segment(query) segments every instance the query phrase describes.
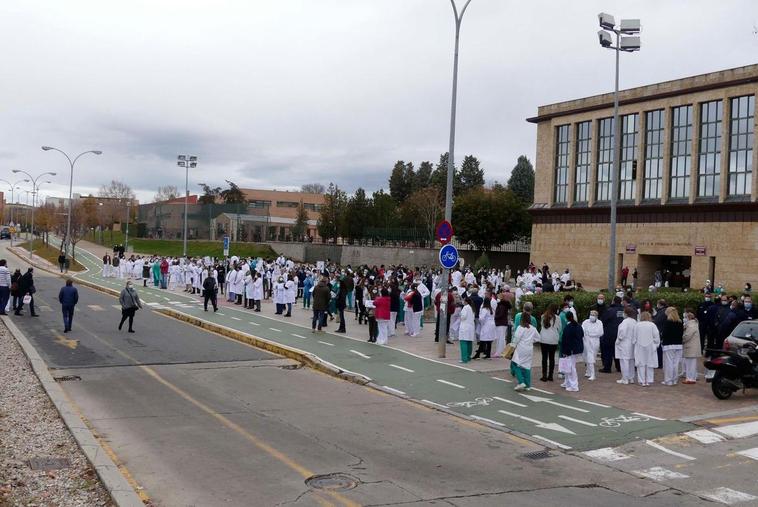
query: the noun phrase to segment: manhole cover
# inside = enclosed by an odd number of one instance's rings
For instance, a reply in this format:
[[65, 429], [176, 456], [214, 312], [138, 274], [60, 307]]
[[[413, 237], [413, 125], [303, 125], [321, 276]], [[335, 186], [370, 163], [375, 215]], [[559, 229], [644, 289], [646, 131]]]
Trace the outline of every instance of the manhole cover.
[[81, 377], [77, 375], [70, 375], [66, 376], [54, 377], [54, 380], [58, 382], [71, 381], [80, 381]]
[[537, 451], [524, 454], [523, 457], [534, 460], [543, 459], [544, 459], [552, 457], [554, 455], [547, 450], [543, 450], [541, 451]]
[[359, 480], [349, 475], [341, 473], [334, 473], [332, 474], [318, 475], [308, 478], [305, 482], [310, 488], [317, 489], [335, 491], [346, 491], [354, 488], [359, 484]]
[[36, 457], [38, 458], [32, 458], [28, 461], [29, 467], [33, 470], [42, 470], [47, 471], [71, 467], [71, 464], [68, 458]]

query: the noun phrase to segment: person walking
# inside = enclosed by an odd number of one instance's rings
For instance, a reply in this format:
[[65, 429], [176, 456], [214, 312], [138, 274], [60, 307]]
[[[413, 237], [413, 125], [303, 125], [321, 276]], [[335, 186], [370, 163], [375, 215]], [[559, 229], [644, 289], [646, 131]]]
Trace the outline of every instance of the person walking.
[[660, 334], [658, 328], [652, 321], [652, 314], [648, 311], [643, 310], [640, 315], [640, 321], [637, 325], [637, 333], [633, 352], [635, 365], [637, 369], [637, 379], [640, 386], [647, 387], [654, 383], [654, 372], [658, 365], [657, 350], [660, 344]]
[[683, 338], [683, 348], [682, 353], [684, 365], [685, 377], [683, 384], [695, 384], [697, 380], [697, 366], [698, 360], [702, 355], [700, 331], [699, 321], [697, 320], [695, 312], [690, 308], [685, 311], [685, 320]]
[[133, 322], [136, 311], [142, 308], [142, 305], [138, 295], [131, 281], [127, 281], [124, 289], [121, 291], [119, 300], [122, 308], [122, 317], [118, 327], [119, 330], [121, 330], [125, 321], [128, 319], [128, 333], [134, 333], [133, 326]]
[[663, 330], [661, 333], [661, 342], [664, 362], [663, 366], [664, 372], [664, 378], [663, 385], [672, 386], [677, 383], [679, 364], [682, 357], [684, 327], [676, 307], [671, 306], [665, 309], [666, 320], [663, 324]]
[[12, 297], [12, 309], [14, 313], [15, 313], [19, 306], [23, 297], [20, 293], [19, 286], [20, 280], [22, 276], [20, 269], [17, 268], [11, 276], [11, 286], [10, 293]]
[[325, 318], [325, 313], [328, 307], [331, 296], [331, 291], [323, 277], [314, 288], [313, 291], [313, 303], [312, 332], [321, 331]]
[[31, 317], [37, 317], [39, 316], [35, 311], [33, 294], [36, 292], [33, 279], [33, 268], [30, 267], [25, 274], [20, 277], [18, 283], [18, 291], [20, 300], [14, 314], [18, 316], [24, 315], [21, 312], [25, 303], [25, 298], [26, 300], [28, 295], [28, 302], [30, 309], [30, 313]]
[[542, 322], [539, 339], [541, 352], [541, 357], [542, 377], [539, 379], [543, 382], [553, 381], [553, 377], [555, 366], [555, 355], [558, 345], [562, 329], [562, 324], [561, 319], [557, 317], [558, 308], [556, 304], [551, 304], [543, 314], [541, 318]]
[[[334, 332], [341, 333], [346, 333], [346, 328], [345, 309], [348, 308], [347, 301], [348, 293], [353, 291], [348, 289], [344, 275], [338, 282], [338, 287], [336, 297], [336, 306], [339, 316], [339, 328]], [[376, 334], [370, 333], [375, 340]], [[370, 298], [364, 298], [368, 300]]]
[[73, 285], [72, 279], [67, 279], [64, 287], [61, 288], [59, 292], [58, 299], [61, 305], [64, 325], [64, 334], [71, 331], [75, 305], [78, 303], [78, 290]]
[[516, 378], [518, 383], [514, 388], [515, 391], [522, 391], [531, 388], [531, 368], [532, 364], [534, 343], [539, 340], [539, 335], [535, 326], [532, 326], [532, 320], [531, 316], [528, 312], [524, 312], [520, 321], [520, 325], [516, 330], [513, 342], [515, 349], [511, 362], [510, 369], [512, 375]]
[[565, 382], [560, 386], [571, 392], [579, 392], [579, 386], [578, 376], [576, 368], [576, 360], [580, 358], [584, 351], [584, 332], [582, 328], [576, 321], [573, 312], [565, 312], [567, 323], [563, 331], [561, 339], [561, 358], [568, 358], [569, 362], [568, 371], [565, 371]]
[[464, 300], [464, 304], [460, 314], [460, 321], [458, 335], [460, 350], [460, 363], [469, 363], [472, 351], [472, 344], [475, 339], [475, 320], [474, 311], [471, 299], [467, 297]]
[[7, 267], [7, 261], [4, 259], [0, 259], [0, 315], [7, 315], [6, 308], [9, 301], [11, 290], [12, 281], [10, 272]]
[[217, 302], [217, 283], [215, 278], [211, 276], [207, 276], [203, 282], [203, 289], [204, 311], [208, 312], [208, 302], [210, 301], [212, 305], [214, 313], [218, 311]]

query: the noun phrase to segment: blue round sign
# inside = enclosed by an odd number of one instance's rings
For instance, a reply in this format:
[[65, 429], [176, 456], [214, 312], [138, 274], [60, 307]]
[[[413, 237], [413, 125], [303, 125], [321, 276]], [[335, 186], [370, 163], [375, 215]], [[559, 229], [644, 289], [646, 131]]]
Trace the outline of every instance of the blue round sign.
[[442, 247], [439, 251], [439, 260], [442, 267], [448, 269], [455, 267], [459, 260], [458, 253], [457, 249], [451, 244], [447, 244]]

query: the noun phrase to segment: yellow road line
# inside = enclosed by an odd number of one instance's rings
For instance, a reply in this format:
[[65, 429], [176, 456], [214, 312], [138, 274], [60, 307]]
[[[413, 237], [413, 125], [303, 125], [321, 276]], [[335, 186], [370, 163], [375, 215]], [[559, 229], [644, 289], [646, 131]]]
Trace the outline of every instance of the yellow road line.
[[752, 415], [754, 416], [745, 416], [726, 418], [718, 418], [704, 420], [707, 422], [716, 425], [735, 423], [753, 421], [758, 420], [758, 416]]

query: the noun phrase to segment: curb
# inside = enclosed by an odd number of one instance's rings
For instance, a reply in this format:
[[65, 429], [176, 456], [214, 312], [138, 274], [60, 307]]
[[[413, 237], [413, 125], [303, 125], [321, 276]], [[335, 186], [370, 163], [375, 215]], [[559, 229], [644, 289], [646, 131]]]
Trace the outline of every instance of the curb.
[[114, 503], [119, 507], [144, 507], [144, 503], [124, 477], [116, 465], [101, 446], [73, 406], [58, 383], [52, 377], [45, 362], [26, 337], [9, 317], [1, 317], [2, 321], [10, 333], [21, 347], [48, 397], [54, 405], [77, 444], [95, 470], [101, 481]]

